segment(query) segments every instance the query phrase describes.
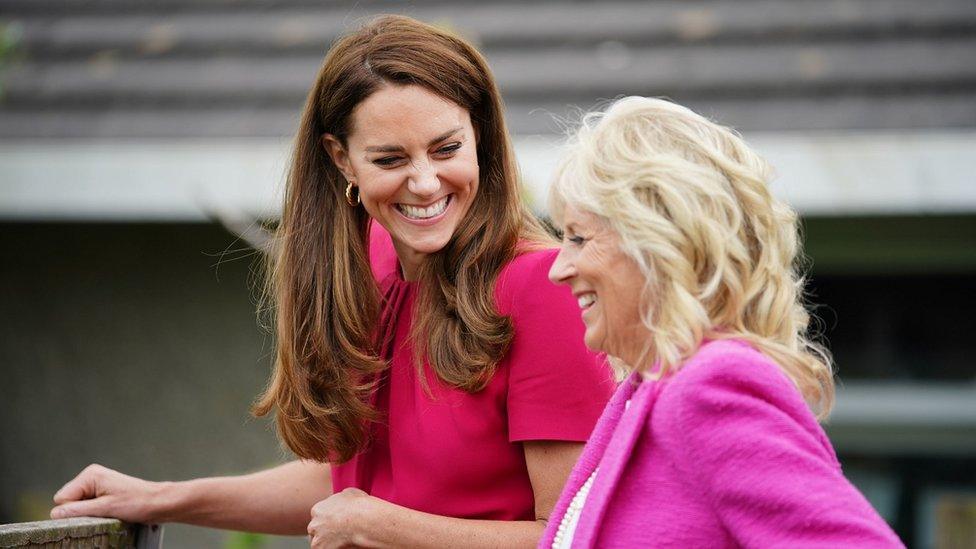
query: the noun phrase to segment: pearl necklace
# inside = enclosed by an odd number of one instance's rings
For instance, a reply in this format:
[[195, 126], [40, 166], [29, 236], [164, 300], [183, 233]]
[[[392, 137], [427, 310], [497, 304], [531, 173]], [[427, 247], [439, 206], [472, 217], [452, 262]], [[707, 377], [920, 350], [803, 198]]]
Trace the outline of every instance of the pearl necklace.
[[582, 509], [594, 482], [598, 469], [593, 472], [575, 494], [570, 503], [560, 522], [554, 537], [552, 545], [553, 549], [561, 549], [570, 547], [578, 524]]

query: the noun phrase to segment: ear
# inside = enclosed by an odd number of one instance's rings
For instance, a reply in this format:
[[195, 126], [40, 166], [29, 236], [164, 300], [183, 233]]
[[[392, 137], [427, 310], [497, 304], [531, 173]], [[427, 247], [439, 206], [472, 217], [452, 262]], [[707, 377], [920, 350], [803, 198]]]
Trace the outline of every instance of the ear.
[[354, 182], [354, 177], [348, 153], [346, 149], [339, 140], [334, 135], [326, 133], [321, 136], [321, 144], [336, 166], [346, 179], [350, 182]]

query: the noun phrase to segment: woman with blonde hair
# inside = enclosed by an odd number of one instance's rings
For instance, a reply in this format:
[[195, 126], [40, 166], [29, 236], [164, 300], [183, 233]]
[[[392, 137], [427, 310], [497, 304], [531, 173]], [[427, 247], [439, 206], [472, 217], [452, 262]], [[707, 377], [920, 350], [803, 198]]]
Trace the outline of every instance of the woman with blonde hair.
[[301, 460], [252, 475], [171, 483], [150, 483], [97, 466], [90, 467], [58, 492], [52, 516], [102, 515], [140, 522], [176, 521], [215, 527], [310, 536], [312, 547], [369, 546], [453, 547], [535, 546], [566, 478], [614, 386], [603, 359], [585, 349], [572, 295], [545, 279], [557, 250], [521, 202], [517, 172], [504, 122], [500, 95], [483, 56], [460, 37], [406, 17], [384, 16], [339, 39], [331, 49], [308, 96], [298, 133], [269, 281], [277, 329], [277, 357], [272, 381], [254, 409], [258, 416], [275, 412], [280, 438]]
[[542, 541], [541, 547], [901, 547], [898, 538], [843, 475], [835, 454], [815, 415], [826, 416], [834, 396], [829, 354], [807, 337], [809, 315], [803, 304], [803, 280], [796, 267], [800, 252], [796, 213], [769, 193], [770, 167], [734, 133], [674, 103], [632, 96], [616, 102], [604, 113], [587, 116], [559, 169], [549, 197], [553, 219], [565, 233], [561, 250], [550, 272], [551, 281], [570, 286], [581, 308], [587, 347], [608, 353], [625, 378], [601, 418], [565, 488]]

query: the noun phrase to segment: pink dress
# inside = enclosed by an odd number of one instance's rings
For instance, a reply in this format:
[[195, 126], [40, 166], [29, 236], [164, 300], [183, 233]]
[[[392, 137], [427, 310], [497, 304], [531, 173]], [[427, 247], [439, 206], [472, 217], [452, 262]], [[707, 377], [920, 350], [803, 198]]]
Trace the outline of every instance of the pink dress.
[[904, 545], [864, 498], [844, 477], [829, 441], [789, 378], [767, 357], [743, 342], [726, 340], [707, 342], [675, 374], [658, 382], [643, 381], [636, 375], [622, 383], [601, 417], [554, 510], [539, 548], [552, 548], [556, 530], [572, 498], [595, 469], [599, 468], [581, 511], [571, 547], [586, 548], [675, 547], [838, 548], [900, 548]]
[[385, 413], [385, 420], [373, 425], [373, 443], [348, 462], [331, 467], [334, 492], [353, 486], [395, 504], [438, 515], [464, 518], [503, 520], [534, 520], [534, 498], [520, 441], [539, 440], [586, 441], [615, 386], [604, 358], [588, 351], [583, 344], [583, 327], [576, 301], [566, 287], [553, 286], [546, 276], [557, 251], [553, 250], [526, 253], [512, 260], [501, 272], [495, 290], [498, 311], [513, 318], [515, 332], [514, 341], [485, 390], [472, 394], [448, 387], [426, 366], [424, 372], [432, 395], [427, 394], [418, 376], [408, 339], [417, 285], [403, 280], [389, 234], [373, 222], [370, 249], [372, 268], [385, 300], [380, 328], [388, 339], [384, 350], [392, 361], [375, 395], [377, 408]]

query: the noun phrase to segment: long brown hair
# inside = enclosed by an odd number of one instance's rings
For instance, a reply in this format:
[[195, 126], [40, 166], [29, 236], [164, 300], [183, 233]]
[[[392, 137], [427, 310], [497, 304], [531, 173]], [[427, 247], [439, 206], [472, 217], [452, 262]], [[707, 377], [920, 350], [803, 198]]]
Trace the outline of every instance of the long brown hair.
[[269, 385], [252, 410], [260, 417], [276, 409], [279, 437], [300, 458], [345, 462], [368, 444], [368, 424], [379, 416], [367, 401], [378, 374], [388, 366], [375, 341], [381, 297], [372, 277], [367, 250], [369, 217], [362, 207], [349, 207], [344, 198], [345, 181], [322, 145], [321, 136], [331, 133], [346, 147], [351, 114], [356, 106], [384, 85], [419, 85], [469, 110], [476, 133], [480, 183], [474, 201], [445, 248], [431, 255], [419, 271], [420, 286], [412, 332], [419, 365], [425, 357], [439, 378], [449, 385], [474, 393], [485, 386], [514, 336], [511, 321], [495, 310], [494, 285], [501, 268], [517, 253], [520, 239], [541, 242], [545, 234], [520, 200], [517, 170], [503, 117], [500, 95], [484, 58], [462, 38], [404, 16], [382, 16], [338, 40], [327, 55], [307, 99], [295, 144], [281, 223], [278, 230], [278, 252], [269, 265], [268, 294], [275, 307], [277, 344], [275, 369]]

